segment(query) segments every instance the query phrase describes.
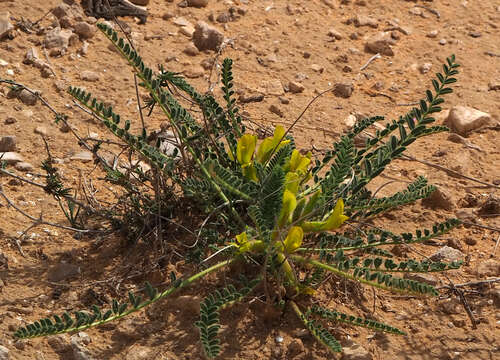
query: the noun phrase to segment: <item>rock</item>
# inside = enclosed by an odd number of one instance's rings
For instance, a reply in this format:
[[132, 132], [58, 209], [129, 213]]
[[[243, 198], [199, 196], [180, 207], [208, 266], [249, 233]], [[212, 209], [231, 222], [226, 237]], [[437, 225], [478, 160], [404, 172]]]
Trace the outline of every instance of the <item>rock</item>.
[[443, 246], [429, 258], [434, 261], [444, 261], [448, 262], [464, 260], [463, 259], [464, 256], [462, 252], [456, 249], [452, 248], [448, 246]]
[[16, 162], [15, 168], [20, 171], [26, 172], [33, 171], [34, 168], [32, 164], [27, 162], [18, 162], [17, 164]]
[[192, 7], [200, 8], [205, 7], [207, 6], [209, 1], [207, 0], [186, 0], [187, 6]]
[[334, 86], [333, 92], [335, 96], [345, 98], [349, 98], [352, 94], [354, 90], [354, 87], [352, 83], [348, 82], [344, 83], [336, 83]]
[[150, 0], [128, 0], [132, 3], [136, 5], [142, 6], [146, 6], [148, 5]]
[[356, 27], [368, 26], [373, 28], [377, 28], [378, 24], [376, 20], [368, 16], [360, 14], [350, 20], [353, 22]]
[[344, 124], [349, 128], [352, 128], [356, 123], [358, 121], [356, 116], [352, 114], [351, 114], [344, 120]]
[[342, 349], [342, 355], [340, 359], [343, 360], [371, 360], [373, 359], [372, 354], [367, 351], [364, 347], [351, 341], [348, 345], [344, 345]]
[[473, 108], [461, 106], [454, 106], [450, 111], [444, 123], [450, 128], [450, 130], [463, 136], [466, 136], [469, 132], [479, 128], [489, 123], [491, 119], [490, 114], [477, 110]]
[[343, 35], [335, 29], [334, 28], [330, 28], [327, 35], [337, 40], [341, 40], [343, 37]]
[[8, 125], [13, 124], [17, 122], [17, 119], [13, 117], [8, 117], [4, 120], [4, 124]]
[[59, 4], [59, 5], [52, 9], [52, 13], [56, 18], [60, 19], [64, 17], [68, 17], [71, 11], [71, 7], [68, 5], [64, 3]]
[[219, 23], [227, 23], [231, 21], [232, 20], [232, 16], [231, 15], [229, 12], [222, 12], [217, 16], [216, 21]]
[[258, 91], [268, 95], [272, 95], [279, 96], [284, 95], [284, 91], [283, 86], [280, 80], [278, 79], [269, 79], [271, 80], [266, 80], [261, 83], [261, 89]]
[[497, 80], [489, 82], [488, 87], [490, 91], [495, 91], [500, 90], [500, 79], [497, 79]]
[[95, 72], [87, 70], [80, 72], [80, 78], [85, 81], [93, 82], [97, 82], [99, 79], [99, 74], [98, 74]]
[[14, 28], [14, 27], [10, 21], [10, 13], [8, 12], [4, 12], [0, 13], [0, 39], [4, 37], [9, 35]]
[[483, 278], [488, 276], [497, 277], [495, 276], [500, 276], [500, 261], [499, 261], [495, 259], [488, 259], [488, 260], [480, 262], [477, 268], [477, 275]]
[[466, 239], [465, 237], [465, 243], [468, 245], [473, 246], [477, 244], [477, 240], [476, 239], [471, 237], [467, 237]]
[[247, 94], [243, 93], [245, 94], [240, 95], [238, 99], [241, 103], [262, 102], [264, 98], [264, 95], [262, 94]]
[[312, 64], [311, 67], [312, 70], [319, 73], [323, 73], [325, 68], [320, 65], [316, 64]]
[[0, 346], [0, 360], [9, 360], [9, 349], [1, 345]]
[[282, 111], [277, 105], [273, 104], [269, 106], [269, 111], [281, 117], [285, 116], [284, 115]]
[[433, 30], [429, 32], [429, 34], [428, 32], [426, 36], [430, 38], [436, 38], [439, 33], [439, 31], [437, 30]]
[[19, 153], [15, 152], [0, 152], [0, 162], [4, 161], [8, 164], [15, 164], [24, 160], [22, 156]]
[[176, 17], [178, 18], [174, 18], [173, 21], [174, 24], [181, 27], [185, 26], [189, 26], [193, 27], [193, 25], [187, 20], [183, 17]]
[[193, 26], [189, 25], [187, 26], [182, 26], [180, 29], [180, 33], [190, 38], [192, 38], [194, 34], [195, 30], [195, 29]]
[[455, 212], [455, 215], [458, 219], [469, 222], [473, 222], [473, 224], [476, 220], [476, 216], [471, 208], [467, 208], [465, 209], [461, 209]]
[[12, 152], [16, 150], [16, 144], [17, 144], [16, 140], [16, 136], [4, 136], [0, 138], [0, 152]]
[[425, 63], [421, 65], [418, 68], [421, 74], [425, 74], [431, 70], [432, 66], [432, 64], [430, 63]]
[[188, 78], [198, 78], [203, 76], [204, 74], [204, 68], [199, 65], [187, 69], [182, 73]]
[[47, 337], [47, 343], [51, 346], [54, 351], [55, 352], [59, 354], [67, 352], [71, 349], [69, 340], [68, 335], [64, 334], [60, 334], [56, 335]]
[[18, 92], [17, 93], [17, 97], [20, 101], [26, 105], [31, 106], [35, 105], [37, 103], [38, 97], [38, 96], [32, 93], [25, 89], [22, 90]]
[[438, 188], [433, 192], [426, 198], [422, 200], [422, 204], [433, 209], [443, 209], [449, 211], [453, 210], [455, 204], [451, 197], [451, 195], [446, 191], [440, 188]]
[[89, 335], [87, 333], [83, 332], [80, 332], [76, 334], [71, 336], [70, 340], [72, 343], [75, 342], [81, 345], [88, 345], [91, 343], [91, 339]]
[[[89, 350], [84, 346], [90, 343], [90, 337], [85, 333], [81, 332], [72, 336], [71, 337], [71, 346], [73, 353], [74, 360], [94, 360], [95, 358], [91, 355]], [[84, 334], [83, 336], [80, 334]]]
[[434, 286], [438, 283], [438, 279], [433, 275], [429, 273], [405, 273], [403, 278], [424, 283]]
[[47, 136], [48, 133], [46, 127], [42, 126], [39, 126], [34, 129], [34, 133], [37, 134], [44, 136], [44, 137]]
[[382, 55], [394, 56], [394, 52], [391, 46], [394, 44], [394, 40], [391, 37], [389, 32], [382, 32], [368, 39], [365, 43], [365, 51], [371, 53], [376, 54], [378, 53]]
[[304, 347], [303, 343], [301, 339], [295, 339], [289, 344], [288, 348], [287, 355], [289, 358], [293, 358], [300, 354], [304, 352]]
[[93, 154], [89, 151], [83, 151], [79, 152], [70, 157], [70, 160], [75, 160], [84, 162], [88, 162], [93, 161]]
[[76, 265], [67, 263], [61, 263], [54, 266], [49, 272], [48, 276], [48, 280], [54, 282], [59, 282], [78, 275], [81, 273], [80, 267]]
[[76, 34], [80, 36], [81, 39], [89, 39], [93, 37], [96, 31], [96, 27], [89, 24], [86, 22], [82, 21], [77, 23], [74, 26], [74, 30]]
[[298, 82], [290, 81], [288, 85], [289, 89], [290, 92], [295, 93], [302, 93], [305, 89], [305, 88], [302, 84]]
[[196, 46], [194, 44], [190, 43], [189, 43], [183, 51], [186, 54], [190, 56], [195, 56], [199, 54], [200, 52]]
[[193, 42], [197, 48], [201, 51], [208, 50], [212, 50], [216, 51], [220, 47], [224, 40], [224, 35], [217, 29], [213, 27], [202, 21], [200, 21], [195, 25], [195, 30], [193, 34]]
[[480, 207], [478, 211], [478, 214], [482, 216], [488, 215], [489, 216], [499, 216], [500, 214], [500, 199], [492, 194], [490, 194], [486, 200]]
[[57, 48], [65, 52], [70, 44], [70, 40], [73, 35], [72, 31], [68, 29], [61, 30], [60, 28], [55, 28], [55, 29], [48, 31], [43, 42], [45, 49], [52, 49]]
[[27, 52], [25, 55], [23, 62], [25, 64], [29, 65], [34, 63], [40, 60], [37, 49], [35, 47], [31, 47]]

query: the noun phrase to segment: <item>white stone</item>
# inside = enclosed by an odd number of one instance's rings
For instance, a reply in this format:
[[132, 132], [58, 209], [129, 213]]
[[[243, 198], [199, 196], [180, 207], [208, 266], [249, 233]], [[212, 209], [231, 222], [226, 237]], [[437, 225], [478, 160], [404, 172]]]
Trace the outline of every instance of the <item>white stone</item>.
[[4, 12], [0, 13], [0, 39], [9, 34], [14, 28], [10, 21], [10, 13], [8, 12]]
[[460, 106], [454, 106], [450, 111], [445, 123], [452, 131], [459, 134], [463, 136], [467, 135], [468, 133], [481, 127], [489, 123], [491, 118], [490, 114], [480, 111], [470, 107]]
[[8, 164], [15, 164], [24, 160], [22, 156], [19, 153], [15, 152], [0, 152], [0, 162], [6, 161], [5, 162]]

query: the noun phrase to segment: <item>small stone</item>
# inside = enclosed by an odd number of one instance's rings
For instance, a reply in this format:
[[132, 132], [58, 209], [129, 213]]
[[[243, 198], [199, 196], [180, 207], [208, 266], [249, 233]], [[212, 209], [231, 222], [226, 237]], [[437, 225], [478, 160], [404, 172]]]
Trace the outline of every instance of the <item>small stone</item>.
[[372, 360], [373, 358], [372, 354], [365, 349], [365, 348], [360, 345], [350, 341], [349, 343], [343, 346], [342, 351], [342, 355], [340, 359], [343, 360]]
[[488, 85], [488, 89], [491, 91], [496, 91], [500, 90], [500, 79], [496, 79], [498, 80], [491, 81]]
[[307, 59], [311, 57], [311, 53], [306, 51], [303, 52], [303, 56], [306, 60]]
[[75, 160], [85, 162], [89, 162], [93, 160], [93, 154], [89, 151], [83, 151], [79, 152], [70, 157], [70, 160]]
[[25, 89], [24, 89], [17, 93], [17, 94], [18, 99], [24, 104], [30, 106], [32, 106], [36, 104], [38, 99], [38, 96]]
[[343, 35], [335, 29], [334, 28], [330, 28], [328, 32], [328, 36], [332, 37], [337, 40], [341, 40], [343, 37]]
[[195, 30], [193, 34], [193, 42], [197, 48], [201, 51], [208, 50], [212, 50], [217, 51], [222, 44], [224, 40], [224, 35], [217, 29], [213, 27], [202, 21], [200, 21], [195, 25]]
[[216, 21], [219, 23], [226, 23], [230, 22], [232, 18], [231, 16], [232, 15], [227, 12], [222, 12], [217, 16]]
[[198, 65], [183, 71], [184, 75], [188, 78], [198, 78], [203, 76], [204, 74], [204, 68], [199, 65]]
[[195, 30], [195, 29], [193, 26], [189, 25], [187, 26], [182, 26], [179, 31], [182, 34], [190, 38], [192, 38], [194, 34]]
[[174, 18], [173, 21], [174, 24], [181, 27], [185, 26], [189, 26], [193, 27], [193, 25], [187, 20], [183, 17], [176, 17], [178, 18]]
[[446, 261], [448, 262], [464, 260], [463, 259], [464, 256], [462, 252], [456, 249], [452, 248], [448, 246], [443, 246], [429, 258], [434, 261]]
[[28, 172], [33, 171], [34, 168], [32, 164], [27, 162], [18, 162], [17, 164], [16, 162], [15, 168], [20, 171], [24, 172]]
[[271, 80], [266, 80], [261, 83], [261, 92], [265, 93], [266, 95], [270, 95], [279, 96], [284, 95], [284, 91], [283, 86], [280, 80], [278, 79], [269, 79]]
[[496, 276], [500, 276], [500, 263], [498, 260], [494, 259], [488, 259], [488, 260], [480, 262], [477, 269], [477, 275], [483, 278], [486, 277], [490, 276], [494, 277]]
[[467, 237], [465, 240], [465, 243], [470, 246], [473, 246], [477, 244], [477, 240], [476, 239], [471, 237]]
[[37, 49], [33, 47], [31, 47], [27, 52], [25, 55], [23, 62], [23, 63], [28, 65], [31, 64], [35, 63], [35, 62], [40, 60], [39, 57]]
[[482, 216], [488, 216], [492, 217], [495, 216], [499, 216], [500, 212], [500, 198], [497, 197], [492, 194], [491, 193], [483, 204], [482, 204], [478, 210], [478, 214]]
[[290, 100], [287, 98], [283, 96], [281, 96], [278, 98], [281, 103], [286, 105], [290, 103]]
[[39, 126], [34, 129], [34, 133], [37, 134], [44, 136], [44, 137], [47, 136], [48, 132], [47, 133], [47, 128], [43, 126]]
[[437, 31], [439, 30], [432, 30], [434, 31], [430, 31], [426, 36], [430, 38], [436, 38], [439, 32]]
[[394, 56], [394, 52], [391, 46], [394, 44], [394, 40], [391, 37], [389, 32], [382, 32], [368, 39], [365, 43], [365, 51], [371, 53], [376, 54], [378, 53], [382, 55], [390, 56]]
[[95, 27], [87, 23], [87, 22], [82, 21], [77, 23], [74, 26], [74, 30], [76, 34], [80, 36], [81, 39], [89, 39], [93, 37], [95, 33], [96, 29]]
[[449, 211], [453, 210], [455, 204], [450, 195], [447, 191], [441, 188], [438, 188], [433, 192], [426, 198], [422, 200], [422, 204], [433, 209], [443, 209]]
[[263, 94], [243, 94], [239, 96], [239, 101], [242, 103], [261, 102], [262, 100], [263, 102], [264, 96]]
[[471, 208], [467, 208], [465, 209], [461, 209], [455, 212], [455, 216], [459, 219], [465, 221], [474, 223], [476, 219], [476, 216]]
[[352, 128], [356, 123], [358, 121], [356, 116], [352, 114], [351, 114], [344, 120], [344, 124], [349, 128]]
[[334, 86], [333, 92], [335, 96], [345, 98], [349, 98], [352, 94], [354, 90], [354, 87], [352, 83], [336, 83]]
[[[78, 334], [71, 336], [71, 347], [73, 351], [73, 356], [74, 360], [94, 360], [95, 358], [91, 355], [89, 350], [85, 347], [85, 344], [86, 340], [81, 338], [78, 332]], [[90, 337], [89, 340], [90, 342]]]
[[0, 346], [0, 360], [9, 360], [9, 349], [1, 345]]
[[424, 283], [434, 286], [438, 283], [438, 279], [433, 275], [429, 273], [405, 273], [403, 278]]
[[199, 54], [200, 52], [196, 46], [194, 44], [190, 43], [189, 43], [183, 51], [186, 54], [190, 56], [195, 56]]
[[72, 8], [68, 5], [64, 3], [62, 3], [52, 9], [52, 13], [55, 17], [59, 19], [64, 17], [68, 17], [70, 13], [71, 9]]
[[474, 38], [478, 38], [482, 36], [483, 35], [479, 32], [475, 31], [471, 32], [470, 31], [469, 36], [470, 36]]
[[290, 81], [288, 85], [289, 89], [291, 93], [302, 93], [305, 89], [305, 88], [302, 84], [298, 82]]
[[97, 82], [99, 79], [99, 74], [98, 74], [95, 72], [87, 70], [80, 72], [80, 78], [85, 81], [93, 82]]
[[4, 120], [4, 124], [9, 125], [13, 124], [17, 122], [17, 119], [13, 117], [8, 117]]
[[283, 117], [284, 115], [282, 111], [277, 105], [273, 104], [269, 106], [269, 111], [279, 116], [279, 117]]
[[4, 137], [0, 137], [0, 152], [8, 152], [15, 151], [17, 142], [16, 140], [16, 136], [2, 136]]
[[430, 63], [425, 63], [421, 65], [420, 64], [419, 68], [418, 68], [421, 74], [425, 74], [431, 70], [432, 66], [432, 64]]
[[460, 135], [465, 136], [470, 132], [479, 128], [489, 123], [491, 119], [490, 114], [477, 110], [473, 108], [462, 106], [454, 106], [450, 111], [448, 116], [444, 122], [450, 129], [452, 131]]
[[10, 21], [10, 13], [8, 12], [4, 12], [0, 13], [0, 39], [4, 37], [9, 35], [14, 28], [14, 27]]
[[304, 345], [301, 339], [294, 339], [288, 346], [287, 356], [290, 358], [293, 358], [300, 354], [304, 352]]
[[0, 152], [0, 162], [6, 162], [6, 163], [11, 165], [15, 164], [24, 160], [22, 156], [19, 153], [15, 152]]
[[202, 8], [207, 6], [209, 1], [210, 0], [186, 0], [187, 6], [191, 7]]
[[323, 74], [324, 69], [325, 68], [320, 65], [316, 64], [312, 64], [311, 67], [312, 70], [321, 74], [322, 72]]
[[48, 276], [48, 280], [54, 282], [59, 282], [78, 275], [81, 273], [80, 267], [76, 265], [67, 263], [61, 263], [54, 266], [49, 272]]
[[447, 40], [443, 38], [444, 39], [440, 39], [439, 42], [440, 45], [446, 45], [447, 44]]
[[55, 29], [48, 31], [43, 42], [45, 49], [52, 49], [57, 48], [57, 49], [65, 51], [68, 47], [70, 43], [70, 40], [73, 34], [72, 30], [66, 29], [61, 30], [60, 28], [55, 28]]
[[368, 26], [373, 28], [377, 28], [378, 26], [377, 20], [365, 15], [358, 15], [352, 19], [351, 18], [351, 22], [353, 22], [356, 27]]

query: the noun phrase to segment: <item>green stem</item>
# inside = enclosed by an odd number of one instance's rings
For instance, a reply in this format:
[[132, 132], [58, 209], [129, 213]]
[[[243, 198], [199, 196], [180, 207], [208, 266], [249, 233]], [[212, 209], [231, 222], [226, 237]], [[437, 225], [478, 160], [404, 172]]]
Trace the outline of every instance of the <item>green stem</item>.
[[70, 332], [81, 331], [93, 327], [108, 323], [112, 321], [120, 319], [132, 313], [136, 312], [149, 305], [176, 292], [212, 272], [230, 264], [236, 259], [234, 258], [216, 264], [182, 281], [178, 286], [170, 288], [158, 294], [153, 298], [143, 302], [136, 307], [131, 308], [123, 313], [114, 315], [104, 320], [99, 320], [89, 324], [65, 329], [48, 334], [44, 333], [32, 336], [28, 336], [25, 338], [33, 338]]

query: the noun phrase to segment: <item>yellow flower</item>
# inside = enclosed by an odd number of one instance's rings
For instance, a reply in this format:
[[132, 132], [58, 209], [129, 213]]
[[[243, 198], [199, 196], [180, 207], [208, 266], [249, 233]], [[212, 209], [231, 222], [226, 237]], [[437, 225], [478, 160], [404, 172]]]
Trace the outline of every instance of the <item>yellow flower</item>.
[[320, 222], [305, 222], [301, 224], [302, 229], [306, 232], [312, 232], [327, 231], [335, 229], [339, 227], [349, 218], [343, 214], [344, 208], [344, 204], [343, 199], [339, 199], [336, 204], [335, 208], [328, 218], [324, 221]]
[[309, 151], [305, 156], [301, 155], [299, 151], [295, 149], [292, 153], [288, 166], [289, 167], [288, 171], [293, 172], [295, 172], [301, 176], [304, 176], [308, 171], [308, 167], [311, 161], [311, 157], [312, 155]]
[[294, 252], [302, 245], [304, 233], [302, 228], [298, 226], [293, 226], [289, 231], [284, 241], [284, 247], [287, 253], [289, 254]]
[[285, 190], [283, 196], [283, 201], [279, 219], [278, 224], [279, 228], [283, 226], [290, 220], [293, 213], [297, 205], [297, 201], [295, 195], [290, 191], [286, 189]]
[[237, 235], [236, 236], [236, 242], [229, 243], [234, 245], [238, 248], [240, 253], [243, 253], [253, 251], [262, 252], [265, 248], [265, 244], [260, 240], [250, 240], [249, 242], [246, 232], [243, 232]]
[[285, 134], [285, 129], [280, 125], [275, 128], [273, 137], [265, 138], [257, 150], [256, 159], [259, 163], [264, 163], [268, 161], [274, 151], [276, 151], [281, 147], [290, 142], [290, 140], [282, 140]]
[[257, 137], [253, 135], [245, 134], [238, 140], [237, 145], [237, 160], [241, 165], [244, 176], [251, 180], [257, 181], [257, 173], [252, 161], [256, 146]]

